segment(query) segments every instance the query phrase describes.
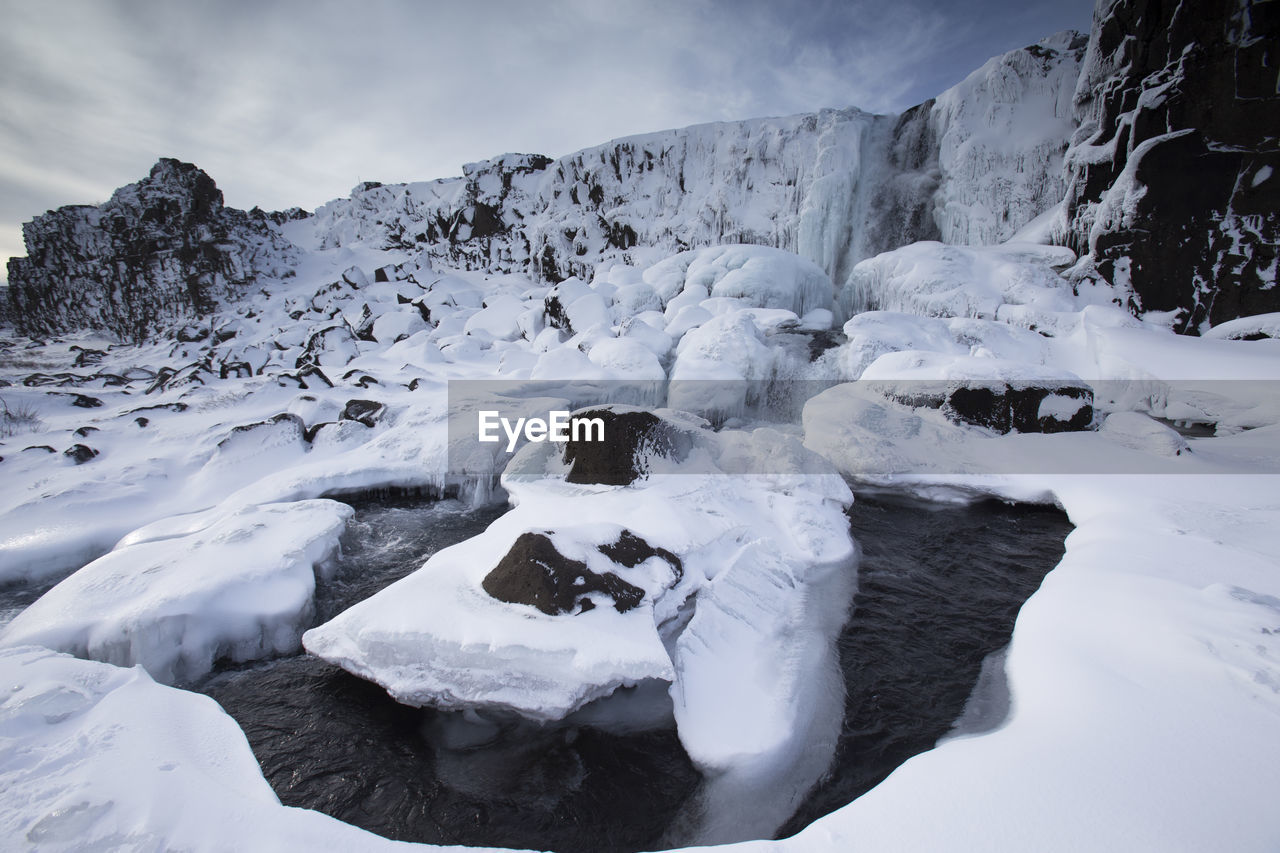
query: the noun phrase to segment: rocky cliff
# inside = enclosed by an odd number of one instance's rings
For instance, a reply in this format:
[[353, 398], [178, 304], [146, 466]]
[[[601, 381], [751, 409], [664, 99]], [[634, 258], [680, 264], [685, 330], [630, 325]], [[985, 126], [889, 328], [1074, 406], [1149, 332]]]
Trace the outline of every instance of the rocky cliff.
[[[1280, 226], [1280, 108], [1274, 45], [1280, 32], [1279, 0], [1099, 0], [1090, 37], [1068, 31], [991, 60], [949, 91], [900, 115], [873, 115], [854, 109], [696, 126], [620, 139], [559, 158], [514, 153], [465, 166], [461, 177], [409, 184], [362, 183], [348, 197], [322, 205], [300, 230], [308, 246], [413, 250], [452, 267], [524, 274], [549, 282], [590, 277], [614, 261], [643, 265], [684, 249], [727, 243], [752, 243], [789, 250], [815, 262], [841, 287], [858, 261], [919, 240], [976, 245], [1004, 242], [1041, 213], [1057, 210], [1049, 238], [1085, 256], [1073, 273], [1113, 284], [1137, 311], [1178, 312], [1178, 330], [1193, 332], [1238, 316], [1280, 310], [1280, 290], [1275, 287]], [[226, 209], [212, 180], [193, 166], [162, 159], [148, 179], [119, 191], [103, 207], [64, 207], [25, 226], [29, 258], [10, 261], [11, 311], [21, 330], [38, 335], [92, 326], [134, 340], [242, 294], [257, 275], [286, 276], [293, 252], [275, 228], [286, 216]]]
[[19, 331], [35, 336], [77, 329], [98, 329], [124, 340], [141, 340], [176, 322], [207, 314], [218, 302], [242, 296], [258, 274], [286, 275], [293, 252], [261, 211], [250, 214], [223, 206], [223, 196], [209, 175], [190, 164], [162, 158], [146, 179], [118, 190], [101, 206], [70, 206], [51, 211], [25, 224], [23, 231], [28, 257], [9, 260], [10, 311]]
[[320, 245], [331, 247], [365, 241], [396, 248], [421, 248], [449, 265], [529, 273], [553, 282], [573, 275], [589, 279], [598, 265], [616, 260], [643, 262], [689, 248], [725, 243], [752, 243], [791, 250], [819, 264], [839, 282], [858, 260], [913, 241], [994, 242], [1005, 238], [1063, 196], [1062, 157], [1074, 125], [1071, 100], [1085, 44], [1083, 35], [1067, 32], [993, 59], [944, 94], [899, 116], [873, 115], [854, 109], [696, 126], [625, 138], [552, 160], [534, 155], [511, 155], [466, 166], [462, 178], [410, 184], [365, 184], [315, 212]]
[[1179, 312], [1178, 330], [1195, 332], [1238, 316], [1280, 311], [1280, 289], [1275, 288], [1280, 228], [1280, 96], [1276, 78], [1280, 68], [1280, 2], [1266, 0], [1100, 0], [1074, 102], [1080, 124], [1067, 155], [1068, 188], [1059, 240], [1089, 258], [1102, 277], [1132, 291], [1137, 309]]

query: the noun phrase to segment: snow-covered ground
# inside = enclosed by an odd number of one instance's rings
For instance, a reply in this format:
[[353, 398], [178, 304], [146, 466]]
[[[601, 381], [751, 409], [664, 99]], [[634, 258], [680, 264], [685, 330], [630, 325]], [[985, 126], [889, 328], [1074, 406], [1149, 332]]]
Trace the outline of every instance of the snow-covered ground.
[[[985, 206], [1012, 191], [1031, 221], [1057, 150], [1046, 141], [1024, 183], [941, 186], [948, 227], [975, 239], [1016, 238], [990, 247], [921, 242], [862, 260], [835, 228], [852, 214], [828, 210], [850, 165], [816, 154], [803, 205], [766, 240], [800, 250], [729, 244], [663, 254], [664, 236], [643, 252], [595, 257], [589, 278], [542, 285], [519, 274], [454, 270], [368, 226], [388, 203], [411, 219], [410, 190], [437, 199], [457, 186], [370, 187], [282, 230], [301, 251], [294, 277], [260, 282], [261, 290], [158, 343], [122, 346], [85, 334], [44, 341], [8, 338], [1, 347], [0, 584], [59, 583], [0, 631], [0, 820], [5, 837], [34, 848], [378, 849], [391, 843], [275, 801], [235, 725], [208, 700], [158, 683], [196, 680], [216, 664], [308, 650], [382, 685], [401, 702], [561, 718], [624, 686], [666, 684], [680, 740], [706, 778], [676, 840], [706, 843], [770, 836], [827, 766], [841, 720], [832, 642], [857, 578], [845, 511], [858, 487], [899, 489], [941, 501], [988, 496], [1060, 504], [1075, 526], [1062, 562], [1022, 610], [1004, 666], [1012, 711], [995, 731], [949, 740], [911, 760], [870, 793], [786, 841], [746, 843], [746, 849], [1273, 850], [1280, 844], [1280, 738], [1280, 352], [1275, 315], [1233, 321], [1199, 339], [1173, 335], [1164, 316], [1133, 317], [1126, 299], [1063, 248], [1040, 245], [1045, 223], [996, 229]], [[350, 513], [336, 498], [392, 488], [513, 505], [487, 532], [432, 557], [419, 571], [320, 626], [312, 598]], [[602, 404], [624, 431], [601, 455], [522, 438], [514, 448], [458, 440], [449, 416], [475, 417], [482, 400], [453, 397], [459, 380], [502, 380], [521, 417]], [[996, 108], [971, 116], [961, 96], [941, 98], [927, 120], [943, 123], [941, 158], [963, 173], [1006, 162], [1002, 134], [1032, 132]], [[749, 142], [767, 153], [799, 136], [873, 133], [870, 116], [826, 113], [817, 132], [792, 119], [747, 123], [725, 138], [708, 129], [683, 137], [708, 165], [708, 188]], [[1065, 71], [993, 61], [959, 87], [995, 104], [1032, 80], [1045, 118], [1062, 119]], [[636, 382], [658, 382], [658, 397], [642, 411], [610, 397]], [[660, 180], [643, 199], [661, 208]]]

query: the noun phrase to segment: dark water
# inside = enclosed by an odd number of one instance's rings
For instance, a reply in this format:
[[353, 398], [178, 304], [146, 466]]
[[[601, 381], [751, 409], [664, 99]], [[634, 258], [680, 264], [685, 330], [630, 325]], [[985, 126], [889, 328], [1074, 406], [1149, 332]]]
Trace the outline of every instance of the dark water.
[[829, 778], [820, 783], [778, 836], [790, 835], [870, 790], [910, 757], [933, 747], [961, 716], [987, 656], [1008, 644], [1019, 608], [1061, 558], [1071, 526], [1062, 512], [1048, 507], [1012, 506], [992, 502], [956, 507], [860, 496], [850, 514], [853, 535], [863, 548], [855, 606], [838, 642], [847, 691], [845, 721]]
[[64, 578], [59, 575], [34, 582], [22, 581], [0, 585], [0, 630], [24, 610]]
[[[667, 824], [701, 779], [670, 727], [620, 734], [574, 725], [544, 726], [514, 718], [484, 718], [405, 707], [390, 699], [383, 689], [305, 654], [217, 674], [201, 687], [239, 721], [270, 783], [284, 804], [315, 809], [389, 838], [445, 844], [547, 848], [562, 851], [631, 851], [655, 848]], [[317, 592], [318, 614], [323, 621], [415, 570], [435, 551], [480, 533], [503, 511], [497, 508], [471, 513], [454, 501], [431, 504], [411, 499], [360, 503], [343, 540], [343, 552], [334, 579]]]
[[[390, 838], [428, 842], [576, 851], [632, 851], [653, 849], [700, 779], [669, 725], [616, 734], [583, 725], [542, 726], [514, 719], [490, 719], [401, 707], [379, 688], [307, 655], [219, 673], [202, 688], [239, 720], [273, 788], [285, 804], [316, 809]], [[907, 758], [932, 747], [963, 713], [986, 656], [1007, 644], [1018, 609], [1060, 557], [1069, 524], [1057, 510], [985, 504], [957, 508], [861, 497], [851, 513], [852, 529], [864, 552], [854, 612], [839, 641], [848, 694], [844, 730], [830, 777], [820, 784], [781, 834], [790, 834], [870, 789]], [[336, 577], [317, 597], [324, 620], [415, 569], [434, 551], [481, 532], [501, 511], [467, 512], [456, 502], [424, 503], [421, 499], [360, 504], [346, 536]]]

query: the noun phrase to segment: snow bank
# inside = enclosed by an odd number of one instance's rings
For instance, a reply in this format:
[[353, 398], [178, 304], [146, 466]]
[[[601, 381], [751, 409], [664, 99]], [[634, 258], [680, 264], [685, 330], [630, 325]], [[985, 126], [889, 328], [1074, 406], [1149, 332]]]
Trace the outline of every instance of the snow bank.
[[[781, 850], [866, 849], [1031, 850], [1274, 850], [1280, 824], [1268, 799], [1280, 783], [1280, 742], [1271, 736], [1280, 708], [1280, 640], [1276, 630], [1280, 609], [1280, 542], [1274, 532], [1280, 517], [1274, 498], [1280, 478], [1277, 426], [1225, 438], [1189, 439], [1190, 452], [1169, 460], [1167, 439], [1155, 434], [1144, 449], [1167, 460], [1163, 470], [1195, 470], [1190, 476], [1024, 475], [1006, 478], [902, 475], [890, 480], [923, 491], [1027, 496], [1039, 492], [1064, 507], [1076, 529], [1068, 538], [1065, 557], [1020, 611], [1006, 665], [1012, 709], [1006, 722], [992, 733], [950, 740], [910, 760], [871, 792], [784, 842], [756, 846]], [[1110, 443], [1117, 436], [1101, 433], [1043, 436], [1044, 453], [1070, 453], [1084, 443]], [[877, 449], [849, 434], [850, 445], [834, 461], [845, 472], [859, 477], [858, 458]], [[806, 415], [807, 441], [820, 433], [816, 419], [845, 418], [846, 411], [823, 411], [831, 400], [819, 400]], [[910, 444], [916, 437], [899, 433], [890, 446]], [[1126, 427], [1122, 440], [1127, 445], [1141, 431]], [[1017, 442], [1007, 437], [988, 440], [1007, 449]], [[929, 820], [919, 820], [921, 803], [928, 803]]]
[[980, 247], [947, 246], [932, 242], [917, 243], [866, 259], [853, 268], [840, 294], [840, 303], [846, 317], [874, 309], [935, 317], [972, 317], [1001, 320], [1018, 325], [1055, 327], [1056, 315], [1078, 311], [1080, 303], [1071, 286], [1054, 272], [1071, 265], [1076, 257], [1069, 249], [1027, 243]]
[[220, 849], [296, 851], [397, 851], [412, 847], [383, 839], [313, 811], [283, 807], [264, 779], [242, 731], [210, 698], [156, 684], [139, 668], [128, 670], [28, 647], [0, 650], [0, 793], [0, 833], [14, 850], [75, 851], [94, 849]]
[[245, 661], [298, 651], [302, 632], [313, 619], [316, 576], [333, 553], [352, 509], [332, 501], [304, 501], [290, 504], [270, 504], [223, 514], [202, 514], [185, 524], [169, 522], [134, 534], [122, 546], [77, 571], [17, 616], [0, 634], [0, 645], [36, 644], [123, 666], [140, 665], [162, 682], [189, 681], [208, 673], [217, 660]]

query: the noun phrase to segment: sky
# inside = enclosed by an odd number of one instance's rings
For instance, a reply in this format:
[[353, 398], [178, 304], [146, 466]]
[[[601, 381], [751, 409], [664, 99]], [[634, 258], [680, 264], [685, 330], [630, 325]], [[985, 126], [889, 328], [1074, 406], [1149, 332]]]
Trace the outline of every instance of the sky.
[[141, 179], [162, 155], [196, 163], [214, 178], [231, 207], [312, 208], [348, 193], [360, 181], [404, 182], [459, 175], [463, 164], [510, 151], [561, 155], [623, 136], [700, 123], [855, 106], [874, 112], [896, 112], [942, 92], [990, 58], [1067, 28], [1088, 32], [1094, 0], [820, 0], [788, 3], [783, 0], [451, 0], [368, 0], [360, 3], [329, 0], [0, 0], [0, 263], [23, 254], [21, 223], [55, 206], [104, 202], [116, 187]]

